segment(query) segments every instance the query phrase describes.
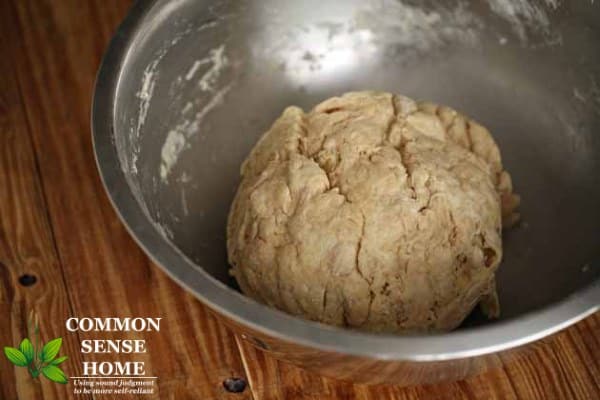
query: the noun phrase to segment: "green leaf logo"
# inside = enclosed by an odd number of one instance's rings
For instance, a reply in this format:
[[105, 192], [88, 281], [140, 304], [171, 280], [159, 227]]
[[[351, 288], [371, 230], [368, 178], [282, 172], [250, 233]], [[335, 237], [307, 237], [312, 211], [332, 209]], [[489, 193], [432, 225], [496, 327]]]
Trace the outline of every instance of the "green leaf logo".
[[62, 344], [62, 338], [57, 338], [52, 340], [47, 343], [40, 349], [41, 345], [37, 315], [32, 311], [28, 320], [28, 328], [29, 336], [33, 338], [33, 342], [28, 338], [24, 338], [19, 345], [19, 348], [9, 347], [4, 347], [4, 351], [5, 355], [10, 362], [19, 367], [26, 367], [32, 377], [35, 379], [41, 374], [51, 381], [63, 384], [68, 383], [68, 378], [58, 365], [64, 362], [69, 357], [65, 356], [57, 357]]
[[66, 356], [62, 356], [60, 357], [55, 359], [50, 362], [50, 365], [55, 365], [55, 366], [60, 364], [69, 358]]
[[47, 343], [43, 348], [40, 354], [40, 360], [45, 363], [47, 363], [51, 361], [55, 358], [59, 351], [62, 344], [62, 338], [56, 338]]
[[52, 381], [63, 384], [66, 384], [68, 380], [66, 376], [62, 370], [58, 367], [53, 365], [48, 365], [42, 368], [42, 374], [47, 378]]
[[4, 347], [4, 352], [6, 356], [9, 361], [17, 366], [22, 367], [28, 366], [28, 362], [26, 356], [18, 349], [11, 347]]
[[26, 339], [23, 339], [19, 346], [19, 350], [22, 352], [25, 357], [27, 361], [27, 364], [31, 363], [34, 360], [35, 356], [34, 350], [33, 346], [31, 342], [28, 338], [24, 338]]

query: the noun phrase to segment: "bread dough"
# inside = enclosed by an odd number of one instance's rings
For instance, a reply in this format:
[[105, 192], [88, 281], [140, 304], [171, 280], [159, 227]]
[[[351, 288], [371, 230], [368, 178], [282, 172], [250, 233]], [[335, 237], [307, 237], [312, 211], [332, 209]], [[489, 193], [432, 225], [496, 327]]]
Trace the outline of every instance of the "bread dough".
[[514, 211], [520, 199], [513, 194], [510, 176], [502, 167], [499, 149], [488, 131], [476, 122], [450, 108], [382, 92], [352, 92], [324, 101], [307, 114], [297, 107], [288, 107], [255, 147], [241, 168], [242, 179], [230, 212], [227, 229], [227, 249], [233, 275], [244, 293], [261, 302], [289, 313], [324, 323], [380, 332], [441, 331], [456, 328], [478, 303], [490, 318], [499, 314], [494, 276], [502, 257], [501, 224], [509, 225], [519, 217]]

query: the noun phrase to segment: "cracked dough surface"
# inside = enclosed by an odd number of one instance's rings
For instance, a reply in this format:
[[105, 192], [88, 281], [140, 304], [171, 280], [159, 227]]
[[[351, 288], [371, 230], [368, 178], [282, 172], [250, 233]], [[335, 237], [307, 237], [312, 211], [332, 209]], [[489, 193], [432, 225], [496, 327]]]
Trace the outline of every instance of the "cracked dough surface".
[[323, 101], [307, 114], [297, 107], [288, 107], [254, 148], [241, 169], [242, 179], [230, 211], [227, 229], [227, 247], [231, 271], [245, 294], [261, 302], [292, 314], [329, 324], [379, 332], [440, 331], [456, 328], [478, 303], [490, 318], [499, 314], [494, 276], [502, 257], [501, 225], [511, 225], [519, 216], [514, 212], [519, 200], [513, 193], [510, 176], [502, 167], [499, 149], [487, 129], [450, 108], [382, 92], [352, 92]]

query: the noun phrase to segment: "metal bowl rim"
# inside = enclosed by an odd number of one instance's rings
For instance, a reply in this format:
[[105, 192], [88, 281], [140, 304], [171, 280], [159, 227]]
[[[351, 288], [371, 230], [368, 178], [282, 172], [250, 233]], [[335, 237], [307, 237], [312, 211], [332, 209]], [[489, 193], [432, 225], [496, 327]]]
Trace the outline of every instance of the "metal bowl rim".
[[174, 280], [212, 309], [239, 324], [280, 340], [321, 350], [376, 359], [425, 362], [447, 360], [478, 356], [517, 347], [545, 337], [567, 327], [592, 314], [600, 309], [600, 279], [563, 300], [544, 308], [510, 320], [497, 322], [486, 326], [427, 336], [402, 336], [386, 334], [372, 334], [328, 326], [292, 316], [265, 306], [246, 297], [213, 278], [191, 261], [157, 231], [136, 200], [122, 171], [113, 138], [115, 110], [114, 100], [130, 46], [143, 24], [144, 18], [159, 0], [138, 0], [131, 9], [112, 39], [101, 63], [96, 80], [92, 103], [91, 122], [94, 152], [98, 170], [109, 198], [120, 219], [136, 242], [153, 261]]

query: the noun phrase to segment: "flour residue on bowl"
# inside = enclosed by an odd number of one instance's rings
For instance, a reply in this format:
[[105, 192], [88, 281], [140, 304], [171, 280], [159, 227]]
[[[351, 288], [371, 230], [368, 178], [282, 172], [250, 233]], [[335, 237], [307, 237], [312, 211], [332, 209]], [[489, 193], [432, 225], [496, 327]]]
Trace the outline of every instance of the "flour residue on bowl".
[[187, 139], [196, 133], [200, 128], [200, 124], [205, 116], [216, 107], [222, 103], [223, 99], [232, 86], [232, 83], [221, 89], [213, 95], [200, 111], [193, 116], [171, 130], [168, 133], [161, 149], [160, 176], [162, 182], [166, 183], [172, 168], [177, 162], [181, 153], [187, 146]]
[[[137, 175], [137, 162], [140, 150], [140, 139], [148, 114], [151, 102], [154, 96], [155, 87], [159, 77], [160, 64], [165, 57], [173, 47], [179, 43], [183, 38], [192, 33], [214, 28], [218, 26], [218, 21], [209, 21], [198, 26], [188, 24], [184, 29], [179, 32], [170, 40], [164, 43], [144, 69], [140, 83], [140, 88], [136, 95], [139, 100], [137, 118], [132, 120], [132, 124], [129, 130], [129, 142], [131, 155], [119, 155], [122, 167], [126, 175], [130, 174]], [[224, 58], [223, 49], [215, 54], [211, 52], [206, 60], [206, 63], [216, 59], [219, 69], [227, 62]], [[209, 85], [211, 81], [210, 75], [206, 81]], [[200, 64], [195, 68], [200, 68]]]
[[140, 100], [138, 118], [136, 132], [138, 135], [145, 121], [149, 106], [153, 93], [158, 73], [156, 72], [156, 68], [160, 59], [155, 60], [147, 66], [143, 73], [142, 84], [141, 88], [137, 95]]
[[[172, 168], [177, 162], [181, 153], [188, 145], [187, 140], [200, 130], [200, 126], [206, 116], [216, 107], [221, 104], [225, 96], [230, 90], [232, 86], [231, 82], [219, 88], [219, 82], [224, 72], [229, 65], [229, 60], [226, 53], [226, 46], [223, 44], [208, 51], [207, 56], [194, 61], [184, 76], [186, 82], [197, 80], [194, 84], [202, 93], [208, 93], [208, 96], [199, 96], [188, 102], [180, 111], [180, 118], [181, 122], [168, 132], [161, 150], [160, 170], [159, 168], [161, 182], [166, 183]], [[199, 110], [191, 115], [192, 110]]]
[[600, 86], [592, 74], [589, 78], [589, 82], [586, 88], [581, 89], [577, 87], [573, 87], [573, 97], [580, 102], [585, 105], [589, 106], [593, 109], [596, 114], [600, 114]]
[[560, 36], [553, 35], [550, 28], [549, 12], [557, 9], [560, 5], [560, 0], [488, 0], [491, 10], [510, 24], [512, 29], [523, 43], [527, 43], [531, 32], [542, 33], [546, 38], [546, 44], [551, 44], [556, 42], [560, 42]]
[[386, 47], [404, 51], [409, 50], [423, 52], [430, 51], [448, 43], [458, 43], [470, 45], [478, 44], [478, 33], [482, 25], [478, 17], [470, 11], [467, 4], [461, 1], [441, 4], [433, 10], [396, 1], [383, 1], [364, 8], [356, 14], [354, 23], [359, 27], [369, 29], [375, 33], [375, 37]]
[[212, 66], [206, 71], [198, 82], [200, 89], [205, 92], [212, 91], [217, 80], [218, 79], [223, 68], [228, 65], [228, 60], [225, 54], [225, 45], [220, 46], [210, 50], [208, 56], [195, 61], [190, 69], [185, 76], [185, 80], [187, 81], [191, 80], [199, 69], [204, 65], [208, 64]]
[[161, 52], [152, 62], [147, 65], [143, 72], [140, 91], [135, 95], [139, 100], [137, 121], [130, 129], [129, 136], [129, 140], [131, 148], [131, 162], [122, 163], [125, 173], [137, 174], [137, 161], [139, 153], [140, 139], [140, 135], [146, 119], [158, 76], [157, 67], [165, 52]]
[[186, 138], [182, 133], [175, 130], [173, 130], [168, 133], [161, 150], [161, 154], [160, 175], [162, 180], [166, 179], [169, 172], [173, 165], [178, 159], [179, 155], [186, 145]]
[[366, 1], [354, 13], [350, 19], [338, 21], [334, 19], [321, 21], [290, 30], [285, 21], [276, 21], [269, 29], [268, 36], [281, 38], [263, 49], [264, 59], [271, 59], [275, 56], [280, 67], [293, 82], [302, 85], [315, 85], [320, 80], [327, 81], [334, 76], [337, 80], [347, 72], [351, 72], [379, 58], [377, 54], [382, 51], [404, 59], [416, 55], [430, 54], [435, 50], [445, 44], [459, 42], [463, 44], [474, 45], [478, 43], [478, 33], [483, 25], [463, 1], [443, 4], [433, 9], [391, 0]]

